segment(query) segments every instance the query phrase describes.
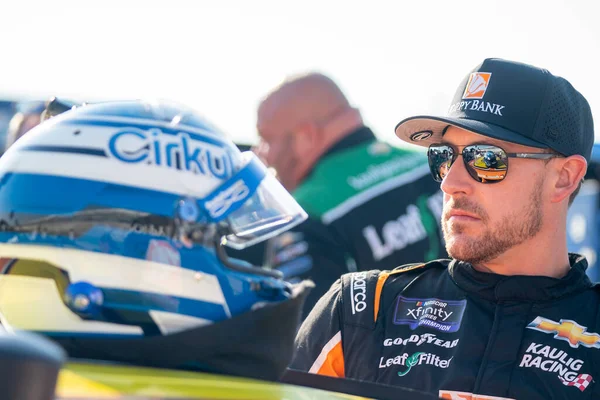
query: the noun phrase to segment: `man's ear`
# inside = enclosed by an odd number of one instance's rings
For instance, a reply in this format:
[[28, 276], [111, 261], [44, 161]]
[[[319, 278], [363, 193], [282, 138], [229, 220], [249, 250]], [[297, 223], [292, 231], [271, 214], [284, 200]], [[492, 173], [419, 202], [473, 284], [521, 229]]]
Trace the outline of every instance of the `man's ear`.
[[555, 159], [553, 165], [555, 168], [555, 173], [556, 179], [553, 190], [554, 189], [551, 201], [557, 203], [562, 201], [570, 196], [575, 191], [585, 175], [587, 168], [587, 163], [584, 157], [580, 155], [575, 155], [567, 157]]
[[298, 127], [298, 132], [299, 134], [297, 139], [303, 151], [320, 148], [319, 143], [323, 138], [319, 133], [318, 126], [311, 122], [305, 122]]

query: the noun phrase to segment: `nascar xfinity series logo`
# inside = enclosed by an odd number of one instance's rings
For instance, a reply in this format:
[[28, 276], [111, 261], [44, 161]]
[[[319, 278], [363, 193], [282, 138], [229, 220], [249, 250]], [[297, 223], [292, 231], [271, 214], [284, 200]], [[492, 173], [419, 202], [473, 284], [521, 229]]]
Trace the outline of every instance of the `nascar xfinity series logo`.
[[580, 372], [585, 363], [581, 360], [570, 357], [565, 351], [557, 349], [547, 345], [531, 343], [525, 352], [520, 362], [519, 367], [524, 368], [532, 368], [539, 369], [543, 371], [555, 374], [564, 386], [573, 386], [577, 388], [581, 391], [584, 391], [593, 379], [591, 375]]
[[222, 145], [214, 144], [198, 139], [198, 134], [193, 137], [184, 131], [176, 134], [167, 134], [158, 129], [143, 130], [134, 128], [128, 128], [112, 135], [108, 142], [108, 154], [113, 157], [123, 162], [130, 163], [141, 163], [187, 171], [197, 174], [210, 175], [223, 180], [232, 174], [232, 162], [227, 148]]
[[427, 299], [407, 298], [402, 296], [398, 296], [395, 314], [393, 322], [397, 325], [407, 324], [413, 330], [420, 326], [424, 326], [444, 332], [455, 332], [459, 330], [467, 300], [459, 300], [451, 301], [432, 298]]

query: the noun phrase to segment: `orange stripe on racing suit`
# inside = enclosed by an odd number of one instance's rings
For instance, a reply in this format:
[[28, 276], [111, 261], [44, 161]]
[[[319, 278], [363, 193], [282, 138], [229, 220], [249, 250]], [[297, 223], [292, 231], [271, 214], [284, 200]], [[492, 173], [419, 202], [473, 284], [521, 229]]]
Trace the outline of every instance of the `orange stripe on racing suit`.
[[382, 290], [385, 283], [389, 276], [392, 275], [423, 267], [426, 264], [419, 264], [415, 265], [410, 265], [406, 267], [388, 272], [382, 272], [380, 273], [377, 281], [375, 294], [374, 305], [374, 321], [376, 321], [378, 315]]
[[321, 352], [309, 370], [310, 373], [334, 377], [345, 377], [345, 373], [344, 358], [341, 339], [341, 331], [338, 331], [332, 338], [323, 348]]
[[[334, 377], [345, 377], [345, 370], [341, 331], [338, 331], [325, 345], [309, 370], [310, 373]], [[386, 281], [389, 276], [401, 273], [410, 270], [423, 267], [424, 264], [408, 265], [403, 268], [387, 272], [380, 272], [376, 285], [374, 304], [374, 319], [376, 322], [379, 309], [382, 290]]]

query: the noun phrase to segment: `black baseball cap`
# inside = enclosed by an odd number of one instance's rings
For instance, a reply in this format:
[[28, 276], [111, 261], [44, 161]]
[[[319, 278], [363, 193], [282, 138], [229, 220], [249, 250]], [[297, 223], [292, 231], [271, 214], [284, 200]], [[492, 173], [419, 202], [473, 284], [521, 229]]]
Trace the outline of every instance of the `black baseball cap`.
[[447, 127], [451, 125], [496, 139], [539, 148], [549, 148], [566, 156], [578, 154], [584, 156], [589, 163], [594, 141], [593, 120], [590, 107], [586, 99], [564, 78], [552, 75], [549, 71], [526, 64], [494, 58], [485, 60], [466, 76], [459, 86], [446, 116], [417, 116], [405, 119], [396, 125], [395, 131], [397, 136], [404, 141], [423, 146], [428, 146], [433, 143], [439, 143]]

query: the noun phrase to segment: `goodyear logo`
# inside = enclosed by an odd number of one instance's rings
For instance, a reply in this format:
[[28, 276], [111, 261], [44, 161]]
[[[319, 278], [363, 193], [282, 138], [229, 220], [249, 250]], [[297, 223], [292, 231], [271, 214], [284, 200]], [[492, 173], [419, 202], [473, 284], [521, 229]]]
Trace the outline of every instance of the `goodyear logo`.
[[538, 316], [532, 322], [528, 324], [527, 328], [550, 334], [554, 334], [554, 338], [568, 342], [571, 347], [577, 348], [581, 345], [590, 348], [600, 348], [600, 335], [597, 333], [587, 332], [587, 327], [580, 325], [574, 321], [562, 319], [558, 322]]

